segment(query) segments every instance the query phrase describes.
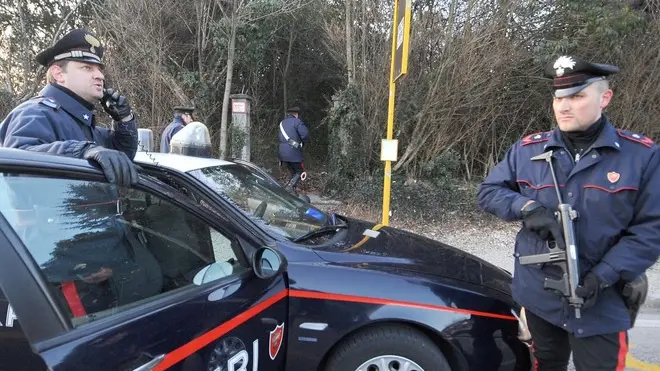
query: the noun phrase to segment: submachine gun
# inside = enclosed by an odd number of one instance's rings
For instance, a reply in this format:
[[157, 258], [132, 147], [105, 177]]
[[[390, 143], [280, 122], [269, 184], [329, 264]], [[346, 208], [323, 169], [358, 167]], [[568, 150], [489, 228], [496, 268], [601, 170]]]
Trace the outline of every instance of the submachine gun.
[[576, 295], [576, 289], [579, 283], [579, 273], [578, 258], [574, 226], [573, 220], [578, 217], [577, 211], [573, 209], [571, 205], [563, 203], [552, 162], [552, 157], [553, 151], [549, 151], [530, 159], [534, 161], [543, 160], [549, 164], [559, 204], [555, 215], [562, 229], [566, 249], [559, 248], [556, 243], [548, 243], [549, 252], [542, 254], [523, 256], [519, 257], [519, 261], [521, 265], [526, 265], [548, 263], [554, 264], [561, 268], [562, 272], [562, 277], [556, 280], [545, 277], [544, 288], [550, 290], [555, 290], [568, 300], [569, 305], [575, 308], [575, 315], [577, 319], [581, 318], [581, 308], [585, 301]]

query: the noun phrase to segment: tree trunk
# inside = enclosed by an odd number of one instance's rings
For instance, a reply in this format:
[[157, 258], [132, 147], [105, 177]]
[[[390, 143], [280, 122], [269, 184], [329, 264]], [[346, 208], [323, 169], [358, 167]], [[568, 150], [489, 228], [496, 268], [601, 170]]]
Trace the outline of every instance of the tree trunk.
[[362, 81], [361, 94], [362, 92], [362, 113], [364, 117], [366, 110], [366, 97], [365, 93], [366, 91], [367, 59], [366, 54], [367, 30], [367, 26], [369, 23], [367, 19], [367, 0], [362, 0], [362, 25], [361, 23], [362, 30], [361, 51], [362, 63], [361, 67]]
[[[21, 45], [26, 46], [29, 44], [26, 29], [26, 19], [24, 12], [24, 2], [19, 0], [16, 5], [18, 12], [20, 24], [20, 29], [19, 31], [22, 36], [21, 41]], [[23, 74], [23, 80], [21, 86], [24, 88], [28, 86], [30, 66], [30, 55], [26, 50], [21, 51], [22, 55], [21, 61]]]
[[345, 0], [346, 12], [346, 47], [347, 69], [348, 82], [351, 86], [354, 82], [354, 66], [353, 62], [352, 41], [352, 21], [351, 14], [352, 0]]
[[237, 29], [236, 15], [233, 9], [232, 12], [231, 31], [230, 42], [228, 50], [228, 54], [225, 89], [224, 92], [221, 119], [220, 137], [219, 158], [222, 159], [226, 158], [227, 152], [228, 137], [227, 133], [229, 104], [229, 97], [231, 92], [231, 88], [233, 73], [233, 66], [235, 51], [236, 27]]
[[450, 7], [447, 27], [446, 34], [445, 33], [447, 40], [451, 40], [453, 39], [454, 31], [454, 25], [456, 20], [457, 0], [452, 0]]
[[272, 101], [273, 103], [277, 101], [278, 95], [277, 72], [279, 68], [278, 50], [277, 49], [273, 51], [272, 70], [271, 68], [272, 74]]
[[295, 26], [291, 26], [290, 35], [286, 63], [283, 72], [283, 77], [282, 75], [283, 83], [283, 95], [284, 113], [288, 107], [288, 86], [287, 88], [288, 73], [290, 65], [292, 50], [293, 44], [295, 37]]
[[[151, 79], [152, 83], [151, 104], [151, 117], [158, 117], [157, 112], [159, 111], [156, 97], [160, 95], [158, 93], [160, 82], [158, 75], [160, 69], [162, 64], [162, 48], [158, 48], [157, 55], [157, 65], [152, 70], [152, 75]], [[153, 122], [159, 130], [161, 122]], [[153, 151], [156, 148], [152, 148]]]
[[474, 0], [469, 0], [468, 2], [466, 14], [467, 14], [467, 18], [465, 28], [465, 35], [468, 39], [471, 35], [473, 18], [472, 16], [474, 5]]

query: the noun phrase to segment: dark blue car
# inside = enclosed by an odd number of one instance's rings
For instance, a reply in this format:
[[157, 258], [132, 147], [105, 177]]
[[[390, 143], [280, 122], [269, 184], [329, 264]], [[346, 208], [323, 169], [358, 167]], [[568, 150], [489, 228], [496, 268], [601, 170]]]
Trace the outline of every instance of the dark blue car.
[[523, 321], [518, 320], [520, 309], [510, 297], [511, 274], [460, 250], [408, 232], [324, 212], [287, 193], [268, 174], [248, 163], [229, 162], [214, 159], [139, 152], [135, 159], [141, 168], [140, 184], [129, 189], [108, 184], [100, 171], [83, 160], [10, 149], [0, 149], [0, 288], [0, 370], [59, 370], [302, 371], [405, 371], [530, 370], [530, 351], [520, 335], [527, 332]]

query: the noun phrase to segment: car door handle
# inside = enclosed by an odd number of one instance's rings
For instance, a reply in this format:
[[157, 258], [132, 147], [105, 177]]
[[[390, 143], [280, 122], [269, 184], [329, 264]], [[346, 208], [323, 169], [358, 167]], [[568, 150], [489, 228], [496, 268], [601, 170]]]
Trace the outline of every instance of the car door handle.
[[273, 325], [277, 326], [278, 325], [278, 321], [274, 318], [273, 318], [264, 317], [260, 319], [262, 324], [267, 325]]
[[150, 371], [161, 362], [165, 359], [165, 354], [161, 354], [161, 355], [155, 357], [150, 361], [134, 369], [133, 371]]

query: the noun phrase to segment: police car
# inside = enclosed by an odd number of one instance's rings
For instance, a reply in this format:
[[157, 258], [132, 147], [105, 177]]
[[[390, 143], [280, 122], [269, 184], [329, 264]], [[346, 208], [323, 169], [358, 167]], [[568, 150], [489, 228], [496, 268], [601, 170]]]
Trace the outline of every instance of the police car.
[[139, 152], [135, 160], [140, 166], [140, 184], [123, 188], [107, 183], [101, 171], [83, 160], [11, 149], [0, 149], [0, 245], [0, 288], [0, 370], [55, 370], [362, 371], [408, 370], [412, 371], [529, 370], [531, 355], [520, 335], [527, 331], [510, 293], [510, 274], [478, 258], [444, 244], [408, 232], [323, 211], [290, 194], [254, 164], [180, 155]]

